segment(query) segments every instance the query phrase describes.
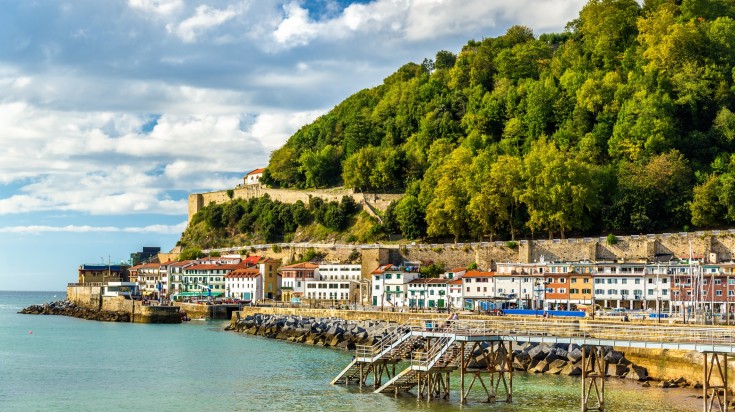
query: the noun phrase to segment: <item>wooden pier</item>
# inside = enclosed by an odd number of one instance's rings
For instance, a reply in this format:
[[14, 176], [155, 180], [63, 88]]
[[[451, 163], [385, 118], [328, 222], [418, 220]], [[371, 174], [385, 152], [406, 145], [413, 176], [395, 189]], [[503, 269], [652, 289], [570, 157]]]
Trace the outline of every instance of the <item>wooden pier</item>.
[[[605, 411], [605, 386], [606, 374], [605, 347], [668, 349], [699, 351], [704, 354], [703, 412], [728, 412], [727, 386], [728, 382], [727, 358], [729, 354], [735, 353], [735, 329], [706, 327], [589, 323], [583, 324], [563, 324], [534, 320], [505, 319], [491, 320], [458, 320], [412, 319], [409, 324], [398, 326], [374, 345], [358, 346], [354, 360], [333, 380], [332, 384], [357, 384], [363, 387], [372, 384], [375, 392], [394, 395], [415, 390], [416, 398], [429, 400], [450, 398], [450, 376], [458, 369], [460, 376], [459, 403], [467, 403], [472, 387], [482, 387], [484, 394], [482, 402], [513, 402], [513, 342], [577, 344], [582, 347], [582, 372], [581, 411]], [[396, 364], [402, 360], [410, 360], [410, 366], [396, 374]], [[422, 342], [423, 348], [415, 348]]]

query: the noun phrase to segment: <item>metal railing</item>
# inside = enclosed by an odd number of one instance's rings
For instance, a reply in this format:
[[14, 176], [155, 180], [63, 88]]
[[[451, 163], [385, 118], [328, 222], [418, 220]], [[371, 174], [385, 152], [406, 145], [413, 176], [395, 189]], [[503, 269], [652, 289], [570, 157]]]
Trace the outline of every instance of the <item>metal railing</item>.
[[455, 340], [455, 335], [449, 335], [441, 337], [428, 351], [414, 351], [411, 361], [411, 365], [413, 369], [422, 370], [428, 370], [434, 366], [446, 353], [451, 347]]
[[390, 331], [387, 335], [383, 336], [379, 341], [372, 345], [356, 345], [356, 359], [363, 361], [368, 361], [373, 362], [391, 351], [396, 349], [398, 343], [402, 340], [406, 339], [411, 330], [409, 327], [403, 326], [398, 326]]
[[548, 336], [563, 338], [583, 338], [658, 343], [707, 344], [714, 344], [735, 345], [735, 328], [676, 326], [646, 325], [622, 323], [618, 324], [586, 322], [582, 323], [543, 321], [515, 319], [480, 320], [456, 320], [440, 321], [438, 327], [433, 326], [438, 322], [432, 319], [414, 319], [410, 324], [412, 331], [442, 333], [469, 336]]

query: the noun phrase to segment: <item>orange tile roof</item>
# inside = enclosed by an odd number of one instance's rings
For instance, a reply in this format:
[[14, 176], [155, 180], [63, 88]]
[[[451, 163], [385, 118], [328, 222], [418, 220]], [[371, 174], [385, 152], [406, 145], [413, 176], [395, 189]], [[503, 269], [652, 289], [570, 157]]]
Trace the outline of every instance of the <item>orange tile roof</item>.
[[247, 175], [246, 176], [263, 173], [263, 170], [264, 172], [265, 168], [259, 168], [247, 173]]
[[462, 282], [462, 278], [457, 278], [459, 279], [455, 279], [448, 282], [448, 284], [453, 285], [461, 284]]
[[371, 274], [381, 274], [385, 272], [386, 270], [390, 270], [393, 266], [392, 264], [385, 264], [387, 265], [379, 266], [378, 268], [371, 272]]
[[226, 275], [225, 278], [255, 278], [261, 275], [258, 269], [251, 268], [244, 269], [237, 269]]
[[496, 273], [492, 272], [484, 272], [473, 270], [466, 272], [463, 277], [464, 278], [473, 278], [490, 277], [494, 277]]
[[317, 264], [314, 264], [310, 262], [303, 262], [299, 263], [285, 266], [281, 266], [280, 270], [293, 269], [315, 269], [319, 267]]

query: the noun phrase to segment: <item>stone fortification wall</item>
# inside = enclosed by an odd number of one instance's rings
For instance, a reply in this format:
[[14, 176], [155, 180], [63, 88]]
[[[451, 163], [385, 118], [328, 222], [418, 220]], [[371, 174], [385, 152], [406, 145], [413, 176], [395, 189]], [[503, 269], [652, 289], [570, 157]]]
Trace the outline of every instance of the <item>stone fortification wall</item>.
[[91, 309], [100, 309], [101, 301], [101, 286], [94, 286], [78, 284], [69, 284], [67, 287], [67, 300], [81, 307]]
[[691, 254], [696, 257], [704, 257], [709, 263], [731, 261], [735, 256], [735, 229], [723, 231], [646, 235], [620, 236], [614, 244], [608, 244], [606, 238], [582, 238], [543, 240], [522, 240], [515, 242], [502, 241], [475, 243], [424, 244], [374, 244], [370, 245], [289, 243], [278, 244], [275, 253], [273, 245], [258, 245], [235, 248], [215, 249], [222, 253], [254, 254], [280, 260], [285, 264], [300, 260], [311, 247], [324, 254], [325, 261], [346, 262], [354, 250], [361, 254], [363, 278], [369, 279], [369, 274], [380, 265], [388, 263], [400, 264], [405, 261], [444, 264], [446, 268], [465, 267], [475, 261], [482, 270], [494, 270], [497, 262], [522, 262], [526, 263], [543, 261], [650, 261], [688, 258]]
[[[340, 188], [319, 190], [298, 190], [265, 188], [258, 185], [251, 185], [249, 186], [241, 186], [233, 189], [233, 199], [248, 199], [261, 197], [267, 194], [272, 200], [277, 200], [284, 203], [295, 203], [300, 200], [305, 203], [309, 203], [309, 197], [318, 197], [328, 201], [340, 201], [343, 196], [351, 196], [357, 204], [363, 205], [368, 204], [373, 208], [379, 210], [385, 210], [392, 201], [402, 198], [402, 194], [371, 194], [355, 193], [354, 191]], [[231, 201], [226, 190], [194, 194], [190, 194], [188, 200], [188, 220], [189, 222], [195, 213], [205, 206], [213, 202], [217, 204]], [[365, 211], [371, 212], [368, 206]]]

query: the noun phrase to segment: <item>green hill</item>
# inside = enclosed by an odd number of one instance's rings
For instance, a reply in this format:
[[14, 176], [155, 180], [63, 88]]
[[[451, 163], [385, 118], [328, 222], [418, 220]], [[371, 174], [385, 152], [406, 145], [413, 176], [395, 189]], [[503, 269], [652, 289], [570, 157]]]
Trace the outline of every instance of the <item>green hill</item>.
[[377, 224], [373, 234], [395, 232], [407, 237], [458, 238], [507, 237], [554, 234], [635, 233], [731, 225], [735, 220], [735, 44], [735, 2], [728, 0], [647, 0], [642, 7], [634, 0], [591, 0], [564, 32], [535, 36], [529, 28], [513, 26], [503, 36], [469, 41], [457, 55], [443, 50], [421, 64], [406, 63], [380, 85], [352, 95], [323, 116], [296, 132], [283, 147], [273, 152], [262, 181], [276, 187], [317, 188], [341, 185], [367, 192], [405, 192], [406, 196], [386, 213], [383, 226]]

